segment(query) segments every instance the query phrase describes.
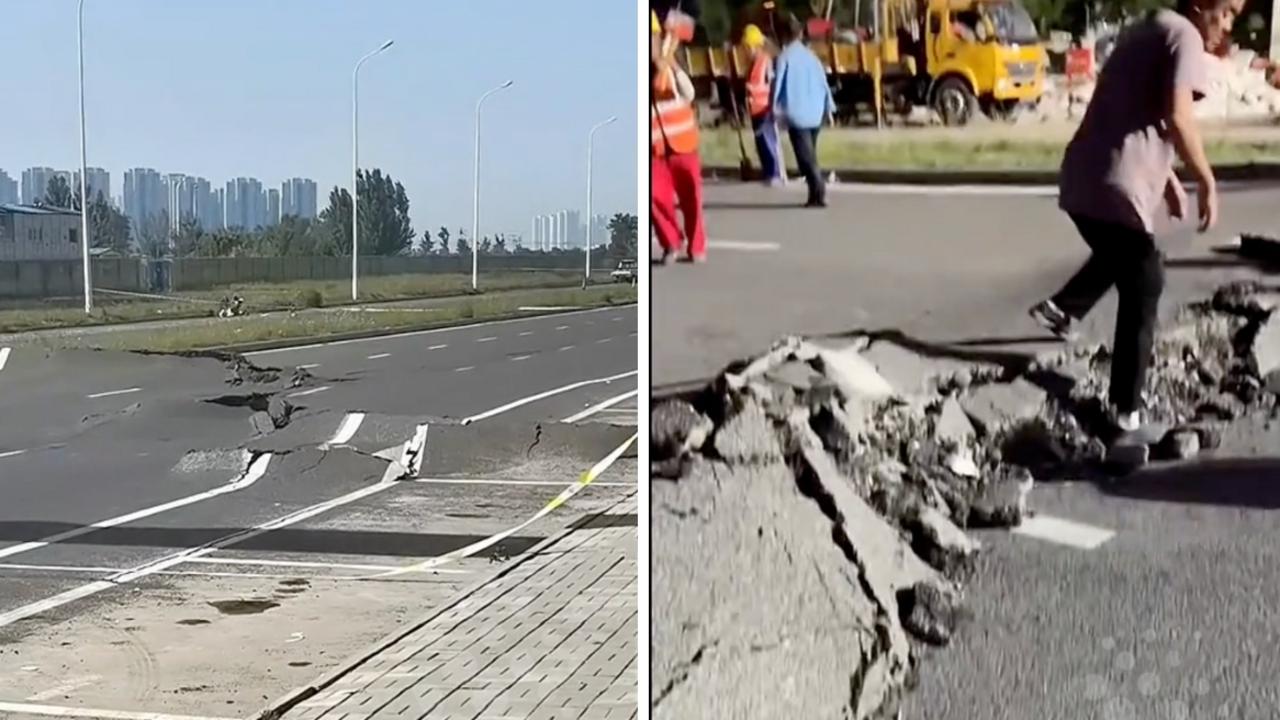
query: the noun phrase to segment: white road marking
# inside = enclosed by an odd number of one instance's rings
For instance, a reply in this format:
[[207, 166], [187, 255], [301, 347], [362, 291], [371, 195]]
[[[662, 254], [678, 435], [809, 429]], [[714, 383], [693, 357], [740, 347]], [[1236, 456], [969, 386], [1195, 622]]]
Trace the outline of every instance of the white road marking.
[[516, 361], [521, 361], [526, 360], [532, 357], [531, 355], [522, 355], [516, 356], [511, 358], [511, 361], [515, 362]]
[[286, 396], [289, 398], [303, 397], [323, 392], [332, 388], [329, 386], [321, 386], [319, 387], [293, 393]]
[[[546, 486], [558, 487], [563, 486], [563, 482], [551, 481], [533, 481], [498, 479], [472, 478], [415, 478], [413, 482], [432, 484], [467, 485], [493, 485], [541, 487]], [[637, 483], [603, 481], [605, 482], [594, 482], [593, 486], [608, 487], [637, 487]]]
[[437, 350], [447, 348], [449, 344], [436, 344], [438, 345], [433, 345], [426, 348], [429, 350]]
[[367, 356], [367, 359], [373, 360], [378, 359], [382, 359], [391, 356], [391, 353], [377, 353], [379, 354], [374, 354]]
[[562, 352], [568, 351], [574, 349], [575, 345], [567, 345], [559, 348], [559, 351]]
[[495, 341], [498, 338], [495, 336], [488, 336], [482, 338], [476, 339], [475, 342], [480, 343]]
[[965, 195], [1057, 197], [1059, 188], [1049, 185], [978, 185], [972, 184], [942, 185], [894, 184], [860, 183], [829, 183], [828, 188], [839, 192], [884, 195]]
[[52, 565], [38, 565], [15, 563], [0, 563], [0, 569], [7, 570], [27, 570], [34, 571], [96, 573], [94, 574], [120, 572], [119, 568], [84, 566]]
[[637, 336], [637, 332], [633, 332], [635, 331], [628, 333], [628, 336], [631, 337], [635, 337]]
[[556, 497], [535, 514], [518, 525], [467, 546], [433, 558], [374, 577], [384, 577], [433, 569], [444, 564], [469, 557], [494, 545], [522, 530], [550, 513], [591, 483], [620, 457], [638, 438], [638, 434], [634, 434], [612, 451], [578, 479], [569, 485]]
[[405, 443], [399, 458], [399, 465], [408, 473], [408, 477], [416, 477], [420, 471], [425, 455], [425, 448], [428, 437], [429, 425], [424, 423], [416, 427], [414, 436], [409, 442]]
[[[370, 571], [374, 572], [394, 569], [398, 566], [297, 561], [235, 558], [200, 557], [191, 559], [188, 563], [203, 564], [213, 564], [237, 566], [294, 567], [313, 569], [329, 569]], [[447, 574], [471, 574], [469, 570], [450, 569], [436, 571]]]
[[73, 602], [154, 574], [161, 573], [192, 559], [201, 557], [233, 544], [239, 543], [268, 532], [298, 523], [330, 510], [370, 496], [394, 486], [394, 482], [380, 482], [331, 500], [320, 503], [238, 532], [227, 535], [213, 541], [168, 555], [111, 576], [8, 611], [0, 614], [0, 629], [21, 620], [41, 614]]
[[559, 331], [563, 331], [569, 329], [570, 326], [566, 325], [560, 325], [555, 328], [555, 330]]
[[568, 311], [580, 309], [580, 306], [523, 306], [518, 308], [520, 311]]
[[131, 388], [97, 393], [87, 395], [87, 398], [92, 399], [96, 399], [113, 396], [135, 393], [141, 391], [140, 387]]
[[638, 389], [634, 389], [622, 394], [604, 401], [563, 419], [561, 423], [574, 423], [586, 418], [638, 394]]
[[1108, 529], [1044, 515], [1037, 515], [1023, 520], [1021, 524], [1011, 531], [1016, 534], [1086, 550], [1094, 550], [1114, 537], [1116, 533]]
[[308, 370], [320, 367], [322, 365], [319, 363], [312, 363], [308, 364], [304, 364], [296, 366], [300, 369]]
[[348, 412], [334, 435], [325, 445], [338, 445], [348, 443], [358, 430], [366, 416], [364, 412]]
[[[515, 323], [524, 323], [543, 320], [543, 317], [525, 317], [496, 320], [451, 327], [420, 330], [361, 338], [346, 339], [271, 349], [245, 353], [247, 357], [282, 353], [324, 347], [328, 347], [367, 342], [381, 342], [391, 338], [414, 337]], [[616, 306], [573, 311], [558, 314], [566, 316], [575, 315], [583, 315], [616, 310], [620, 307], [636, 307], [635, 303], [625, 306]]]
[[601, 338], [603, 339], [599, 339], [595, 342], [598, 344], [602, 344], [606, 343], [611, 342], [612, 338]]
[[238, 720], [223, 716], [198, 716], [151, 712], [144, 712], [57, 706], [30, 703], [0, 702], [0, 713], [8, 713], [34, 715], [64, 718], [90, 718], [98, 720]]
[[619, 316], [620, 317], [615, 317], [610, 320], [613, 322], [620, 322], [624, 319], [623, 318]]
[[258, 481], [265, 473], [272, 457], [271, 453], [264, 453], [256, 458], [242, 474], [229, 483], [206, 491], [154, 506], [46, 537], [40, 540], [23, 543], [0, 549], [0, 558], [6, 558], [78, 537], [103, 529], [114, 527], [132, 522], [219, 496], [245, 489]]
[[25, 700], [32, 702], [40, 702], [60, 696], [68, 695], [76, 690], [93, 684], [101, 680], [101, 676], [95, 675], [87, 675], [79, 677], [72, 678], [61, 684], [29, 696]]
[[603, 378], [581, 381], [516, 400], [476, 415], [463, 419], [462, 424], [467, 425], [474, 422], [492, 417], [533, 402], [594, 384], [607, 384], [613, 381], [636, 375], [639, 372], [635, 370]]
[[11, 353], [11, 349], [8, 347], [0, 347], [0, 370], [3, 370], [7, 363], [9, 357]]
[[465, 372], [473, 370], [475, 366], [464, 366], [455, 369], [455, 372]]
[[775, 242], [757, 241], [713, 240], [708, 240], [707, 243], [709, 249], [744, 251], [745, 252], [776, 252], [781, 250], [781, 245]]
[[518, 336], [523, 337], [530, 336], [534, 334], [534, 332], [532, 331], [525, 331], [519, 333]]
[[27, 452], [27, 450], [23, 449], [21, 450], [17, 450], [4, 452], [0, 452], [0, 459], [11, 457], [23, 454]]

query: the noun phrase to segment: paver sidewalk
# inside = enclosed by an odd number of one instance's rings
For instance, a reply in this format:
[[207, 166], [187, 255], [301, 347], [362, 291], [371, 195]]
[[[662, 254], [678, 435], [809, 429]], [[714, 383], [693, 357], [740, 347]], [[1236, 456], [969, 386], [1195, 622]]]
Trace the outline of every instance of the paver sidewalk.
[[634, 495], [537, 551], [364, 663], [285, 715], [285, 720], [397, 720], [415, 718], [438, 720], [545, 720], [556, 719], [611, 720], [637, 717], [637, 615], [636, 500]]

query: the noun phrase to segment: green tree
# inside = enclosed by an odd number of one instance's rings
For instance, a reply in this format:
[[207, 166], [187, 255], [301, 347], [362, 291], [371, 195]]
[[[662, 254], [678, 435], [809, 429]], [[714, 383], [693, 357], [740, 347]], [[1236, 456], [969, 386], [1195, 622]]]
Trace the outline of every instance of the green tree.
[[609, 253], [619, 257], [635, 257], [637, 253], [638, 241], [638, 218], [635, 214], [619, 213], [612, 216], [607, 226], [610, 234]]
[[492, 239], [488, 236], [484, 236], [481, 240], [478, 247], [480, 255], [482, 256], [491, 254], [492, 246]]
[[504, 234], [499, 234], [495, 242], [494, 249], [495, 253], [500, 254], [507, 254], [508, 252], [506, 245], [506, 238]]
[[257, 233], [252, 244], [257, 255], [271, 257], [298, 256], [309, 256], [325, 254], [322, 249], [327, 243], [322, 224], [293, 215], [282, 216], [280, 223], [272, 227], [266, 228]]
[[[111, 205], [99, 191], [89, 205], [89, 219], [92, 247], [108, 249], [122, 255], [131, 253], [131, 223], [128, 217]], [[73, 209], [79, 210], [82, 205], [78, 188], [74, 190]]]
[[323, 255], [340, 255], [349, 254], [351, 239], [351, 197], [348, 190], [334, 187], [330, 193], [328, 206], [322, 211], [318, 219], [321, 226], [320, 235], [323, 241], [319, 249]]
[[62, 174], [56, 174], [48, 183], [43, 203], [50, 207], [62, 209], [73, 209], [74, 199], [67, 179]]
[[450, 249], [449, 245], [450, 237], [450, 233], [447, 227], [441, 226], [436, 234], [439, 241], [439, 247], [438, 252], [442, 255], [446, 255], [450, 254]]
[[427, 256], [432, 254], [434, 241], [430, 230], [424, 230], [422, 233], [416, 249], [416, 254], [422, 256]]
[[172, 254], [169, 217], [166, 210], [159, 213], [151, 215], [145, 218], [138, 229], [138, 243], [140, 250], [145, 256], [155, 259], [169, 258]]
[[[357, 173], [357, 186], [360, 198], [359, 210], [360, 254], [383, 255], [399, 255], [409, 250], [416, 235], [409, 218], [409, 201], [402, 185], [378, 169]], [[324, 233], [335, 254], [349, 255], [351, 248], [351, 199], [349, 191], [336, 187], [331, 191], [329, 203], [320, 219], [325, 229]]]

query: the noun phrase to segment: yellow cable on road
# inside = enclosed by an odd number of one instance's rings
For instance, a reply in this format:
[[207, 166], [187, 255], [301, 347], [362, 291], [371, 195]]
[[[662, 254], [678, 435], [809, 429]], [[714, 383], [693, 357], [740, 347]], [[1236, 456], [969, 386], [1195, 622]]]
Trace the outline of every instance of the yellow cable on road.
[[485, 539], [443, 555], [428, 559], [422, 562], [374, 575], [369, 579], [390, 577], [415, 572], [428, 571], [454, 561], [466, 558], [495, 545], [544, 517], [567, 501], [598, 478], [602, 474], [638, 439], [638, 431], [580, 476], [578, 480], [570, 484], [556, 497], [535, 514], [520, 524]]

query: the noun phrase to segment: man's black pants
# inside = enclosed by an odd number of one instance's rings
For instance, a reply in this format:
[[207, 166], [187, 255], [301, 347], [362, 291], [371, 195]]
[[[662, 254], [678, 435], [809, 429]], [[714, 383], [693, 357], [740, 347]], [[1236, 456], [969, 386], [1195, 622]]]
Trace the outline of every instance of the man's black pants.
[[822, 204], [825, 200], [825, 183], [817, 161], [816, 150], [818, 137], [820, 128], [797, 128], [789, 125], [788, 133], [796, 158], [798, 167], [808, 186], [808, 204]]
[[1072, 219], [1092, 253], [1089, 259], [1052, 299], [1061, 310], [1075, 319], [1082, 319], [1112, 286], [1117, 287], [1118, 307], [1111, 361], [1110, 399], [1118, 411], [1127, 413], [1140, 409], [1142, 391], [1151, 362], [1159, 299], [1164, 287], [1163, 257], [1150, 233], [1118, 224], [1072, 215]]

